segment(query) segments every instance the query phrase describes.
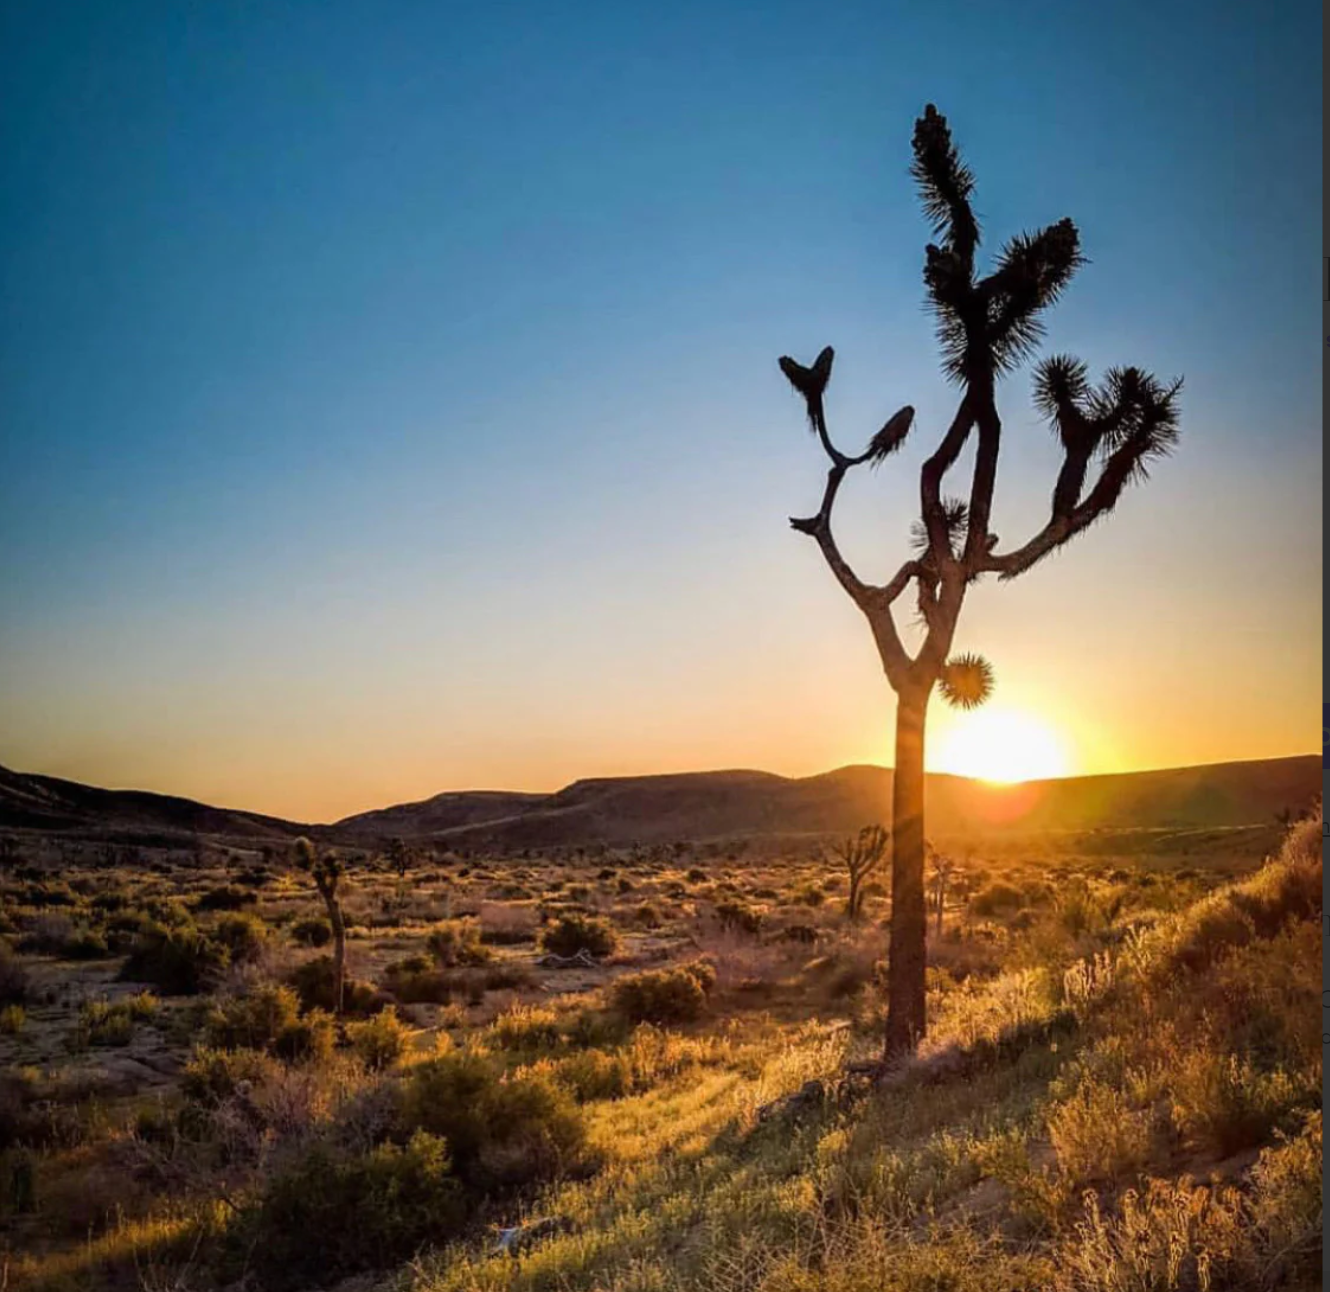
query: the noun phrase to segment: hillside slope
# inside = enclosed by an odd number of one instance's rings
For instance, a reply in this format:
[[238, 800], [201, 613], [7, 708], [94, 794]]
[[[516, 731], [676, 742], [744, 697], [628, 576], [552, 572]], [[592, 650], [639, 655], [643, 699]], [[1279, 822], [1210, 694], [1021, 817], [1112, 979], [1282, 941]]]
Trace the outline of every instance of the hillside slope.
[[[446, 792], [422, 801], [392, 806], [349, 817], [330, 825], [310, 825], [143, 791], [108, 790], [50, 777], [0, 770], [0, 827], [132, 836], [153, 833], [180, 836], [199, 834], [278, 842], [306, 834], [325, 840], [367, 844], [393, 836], [499, 848], [522, 848], [591, 843], [621, 844], [747, 836], [844, 832], [889, 816], [892, 771], [874, 766], [853, 766], [806, 778], [788, 778], [760, 771], [723, 771], [580, 780], [552, 794], [487, 791]], [[1321, 768], [1315, 755], [1104, 776], [1081, 777], [999, 786], [948, 775], [930, 775], [927, 788], [930, 828], [936, 835], [1119, 829], [1211, 829], [1272, 822], [1275, 812], [1305, 807], [1321, 789]]]

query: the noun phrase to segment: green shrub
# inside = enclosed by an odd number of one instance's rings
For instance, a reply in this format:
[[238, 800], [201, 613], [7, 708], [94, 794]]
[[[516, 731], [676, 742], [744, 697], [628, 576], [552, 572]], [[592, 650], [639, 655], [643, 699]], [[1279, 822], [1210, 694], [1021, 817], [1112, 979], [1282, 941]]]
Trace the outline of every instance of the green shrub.
[[153, 921], [144, 925], [136, 937], [120, 976], [123, 980], [148, 982], [169, 996], [196, 994], [211, 987], [230, 963], [230, 954], [225, 946], [208, 937], [197, 928], [189, 925], [174, 927]]
[[491, 1059], [469, 1051], [457, 1051], [413, 1067], [403, 1090], [401, 1110], [404, 1125], [440, 1136], [449, 1144], [457, 1172], [469, 1185], [484, 1190], [533, 1184], [585, 1169], [591, 1162], [582, 1115], [568, 1093], [547, 1077], [519, 1074], [504, 1077]]
[[336, 1044], [336, 1026], [332, 1016], [321, 1009], [312, 1009], [282, 1029], [273, 1042], [272, 1051], [279, 1058], [289, 1063], [315, 1063], [324, 1061], [331, 1056]]
[[212, 1110], [238, 1095], [242, 1090], [265, 1084], [273, 1079], [280, 1069], [276, 1059], [258, 1051], [245, 1049], [223, 1050], [199, 1047], [182, 1072], [181, 1089], [185, 1098], [202, 1109]]
[[426, 946], [430, 954], [438, 964], [446, 968], [484, 965], [492, 959], [493, 953], [482, 944], [480, 923], [470, 917], [439, 922], [433, 927], [426, 938]]
[[579, 1103], [619, 1098], [631, 1092], [633, 1077], [631, 1064], [624, 1055], [608, 1053], [599, 1049], [588, 1049], [562, 1057], [552, 1069], [553, 1078], [570, 1091]]
[[616, 1011], [633, 1023], [671, 1024], [695, 1021], [704, 1011], [708, 992], [714, 983], [714, 969], [700, 961], [698, 964], [628, 975], [617, 980], [611, 990], [611, 1001]]
[[81, 1008], [75, 1036], [76, 1044], [81, 1047], [90, 1046], [121, 1046], [129, 1044], [136, 1023], [151, 1018], [155, 1012], [157, 1002], [150, 993], [144, 992], [133, 997], [114, 1003], [105, 1000], [85, 1001]]
[[[304, 1009], [319, 1009], [335, 1013], [334, 962], [331, 956], [324, 955], [315, 958], [296, 968], [288, 977], [287, 981], [295, 990]], [[383, 1008], [388, 1003], [370, 983], [347, 976], [344, 982], [343, 1007], [345, 1013], [354, 1016], [369, 1016]]]
[[562, 1040], [557, 1016], [553, 1010], [532, 1006], [515, 1005], [495, 1018], [489, 1029], [489, 1039], [495, 1047], [516, 1052], [525, 1052], [558, 1048]]
[[716, 904], [715, 912], [721, 926], [726, 931], [754, 935], [760, 932], [764, 918], [760, 911], [739, 901], [727, 900]]
[[969, 907], [971, 914], [983, 917], [992, 917], [1011, 913], [1021, 908], [1025, 899], [1022, 891], [1011, 884], [996, 880], [978, 891], [970, 900]]
[[454, 993], [454, 983], [449, 974], [434, 967], [431, 961], [422, 956], [412, 956], [390, 964], [385, 971], [385, 985], [395, 998], [403, 1004], [428, 1003], [445, 1004], [452, 1000]]
[[210, 890], [201, 895], [197, 902], [197, 909], [202, 912], [234, 912], [255, 904], [258, 899], [256, 893], [236, 886], [222, 886]]
[[584, 951], [597, 958], [602, 958], [612, 954], [618, 946], [617, 935], [612, 925], [603, 918], [589, 916], [576, 912], [566, 912], [542, 932], [541, 945], [545, 952], [563, 956], [572, 956]]
[[259, 960], [267, 944], [269, 933], [268, 928], [259, 917], [251, 914], [228, 914], [219, 919], [210, 931], [212, 938], [227, 948], [232, 964], [250, 964]]
[[291, 928], [291, 937], [297, 944], [314, 948], [322, 948], [332, 941], [332, 928], [327, 919], [322, 917], [312, 917], [297, 921]]
[[405, 1053], [411, 1029], [399, 1019], [395, 1007], [389, 1006], [371, 1019], [348, 1024], [347, 1035], [354, 1051], [370, 1071], [381, 1071], [394, 1067]]
[[387, 1142], [362, 1155], [318, 1140], [271, 1177], [261, 1198], [241, 1223], [246, 1246], [253, 1252], [260, 1284], [274, 1291], [321, 1286], [364, 1271], [385, 1269], [409, 1259], [423, 1243], [442, 1241], [459, 1231], [465, 1215], [463, 1197], [444, 1140], [420, 1130], [403, 1146]]
[[1179, 967], [1192, 972], [1199, 972], [1208, 968], [1234, 948], [1245, 946], [1257, 935], [1252, 917], [1235, 904], [1230, 893], [1222, 893], [1202, 900], [1188, 912], [1166, 965], [1169, 970]]
[[260, 984], [244, 994], [218, 1002], [209, 1012], [204, 1025], [205, 1045], [221, 1049], [249, 1049], [271, 1051], [284, 1030], [294, 1025], [299, 1017], [299, 1001], [294, 991], [286, 985]]

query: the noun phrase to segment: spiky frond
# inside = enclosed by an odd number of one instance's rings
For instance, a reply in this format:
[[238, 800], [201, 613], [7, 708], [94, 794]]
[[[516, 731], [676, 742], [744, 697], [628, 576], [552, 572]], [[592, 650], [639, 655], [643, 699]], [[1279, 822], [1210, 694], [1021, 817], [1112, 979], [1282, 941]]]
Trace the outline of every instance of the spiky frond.
[[931, 222], [935, 235], [943, 241], [946, 250], [955, 253], [968, 275], [972, 271], [974, 251], [980, 241], [980, 232], [971, 204], [974, 185], [974, 175], [963, 162], [953, 141], [947, 120], [929, 103], [922, 117], [916, 120], [912, 144], [913, 154], [911, 174], [917, 184], [925, 213]]
[[1033, 401], [1039, 413], [1057, 428], [1065, 441], [1067, 425], [1078, 416], [1084, 416], [1087, 402], [1091, 394], [1087, 364], [1071, 355], [1061, 354], [1047, 357], [1035, 368], [1033, 387]]
[[[958, 539], [964, 534], [968, 526], [969, 514], [968, 504], [964, 500], [950, 497], [941, 499], [948, 542], [954, 552]], [[929, 545], [929, 537], [927, 527], [923, 519], [919, 518], [912, 522], [910, 533], [911, 544], [916, 551], [923, 552], [927, 550]]]
[[864, 456], [867, 461], [874, 467], [878, 466], [903, 445], [911, 428], [915, 409], [911, 406], [907, 405], [894, 414], [873, 437]]
[[816, 417], [820, 413], [822, 397], [829, 382], [834, 356], [834, 349], [828, 345], [819, 354], [811, 367], [805, 367], [789, 356], [781, 356], [778, 361], [779, 367], [797, 393], [803, 396], [807, 405], [810, 427], [816, 431]]
[[1044, 334], [1040, 314], [1054, 304], [1085, 260], [1080, 251], [1078, 230], [1070, 219], [1065, 219], [1034, 234], [1019, 234], [1004, 246], [996, 270], [978, 285], [984, 299], [987, 319], [987, 342], [996, 371], [1007, 371], [1030, 353]]
[[969, 710], [979, 707], [991, 696], [995, 683], [994, 672], [990, 663], [984, 657], [971, 653], [963, 653], [952, 658], [944, 665], [938, 681], [939, 690], [944, 700], [952, 707]]

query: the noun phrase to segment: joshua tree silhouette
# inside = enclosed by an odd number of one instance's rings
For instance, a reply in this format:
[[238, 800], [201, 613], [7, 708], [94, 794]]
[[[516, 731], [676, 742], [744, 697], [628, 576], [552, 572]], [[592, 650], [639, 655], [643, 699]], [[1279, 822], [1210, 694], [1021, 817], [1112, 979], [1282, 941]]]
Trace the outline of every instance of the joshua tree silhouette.
[[[825, 347], [810, 368], [783, 356], [779, 367], [806, 404], [808, 421], [831, 463], [820, 508], [814, 516], [789, 523], [816, 540], [832, 573], [868, 620], [888, 681], [897, 697], [892, 816], [892, 896], [885, 1062], [913, 1051], [925, 1033], [926, 906], [924, 884], [924, 768], [926, 708], [935, 687], [951, 705], [967, 708], [982, 704], [993, 688], [992, 668], [979, 656], [950, 653], [958, 618], [969, 587], [985, 575], [1014, 579], [1113, 510], [1128, 485], [1145, 479], [1151, 462], [1171, 450], [1178, 438], [1180, 380], [1165, 384], [1137, 367], [1113, 368], [1094, 386], [1084, 363], [1065, 354], [1047, 358], [1035, 370], [1035, 401], [1061, 443], [1064, 458], [1052, 492], [1050, 518], [1026, 543], [1002, 551], [989, 527], [1001, 438], [996, 382], [1032, 354], [1043, 334], [1042, 313], [1057, 300], [1083, 262], [1077, 228], [1070, 219], [1009, 239], [987, 276], [977, 277], [975, 259], [981, 232], [970, 202], [975, 182], [954, 144], [946, 119], [930, 104], [914, 125], [912, 174], [938, 243], [927, 245], [923, 275], [927, 300], [935, 316], [945, 375], [962, 391], [954, 419], [920, 472], [920, 516], [913, 529], [915, 552], [883, 586], [864, 583], [844, 559], [831, 532], [831, 513], [846, 472], [865, 463], [876, 467], [903, 446], [915, 414], [908, 405], [891, 417], [859, 456], [844, 455], [830, 438], [823, 407], [835, 353]], [[893, 615], [892, 605], [913, 585], [924, 638], [913, 655], [905, 648]], [[968, 499], [943, 497], [942, 483], [974, 433], [977, 442]]]

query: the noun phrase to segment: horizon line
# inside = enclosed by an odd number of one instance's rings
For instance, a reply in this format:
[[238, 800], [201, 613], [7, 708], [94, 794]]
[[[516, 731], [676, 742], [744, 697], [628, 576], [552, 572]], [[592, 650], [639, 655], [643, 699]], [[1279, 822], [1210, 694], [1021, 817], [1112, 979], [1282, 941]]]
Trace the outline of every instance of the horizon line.
[[[346, 814], [331, 821], [300, 821], [253, 809], [211, 803], [182, 794], [137, 787], [95, 785], [41, 772], [21, 772], [0, 763], [0, 773], [44, 779], [107, 793], [139, 794], [197, 804], [217, 811], [237, 813], [301, 826], [330, 827], [374, 813], [429, 803], [445, 795], [486, 794], [549, 797], [583, 783], [747, 773], [793, 782], [810, 780], [860, 768], [894, 772], [894, 765], [861, 762], [844, 764], [804, 776], [790, 776], [757, 768], [736, 767], [578, 777], [552, 790], [531, 790], [480, 788], [446, 789], [419, 799], [400, 800]], [[1084, 773], [1052, 777], [1038, 777], [1014, 781], [997, 781], [945, 771], [925, 771], [925, 778], [943, 777], [999, 790], [1015, 789], [1024, 786], [1102, 779], [1282, 761], [1316, 757], [1311, 752], [1242, 759], [1222, 759], [1211, 762], [1186, 763], [1113, 772]]]

